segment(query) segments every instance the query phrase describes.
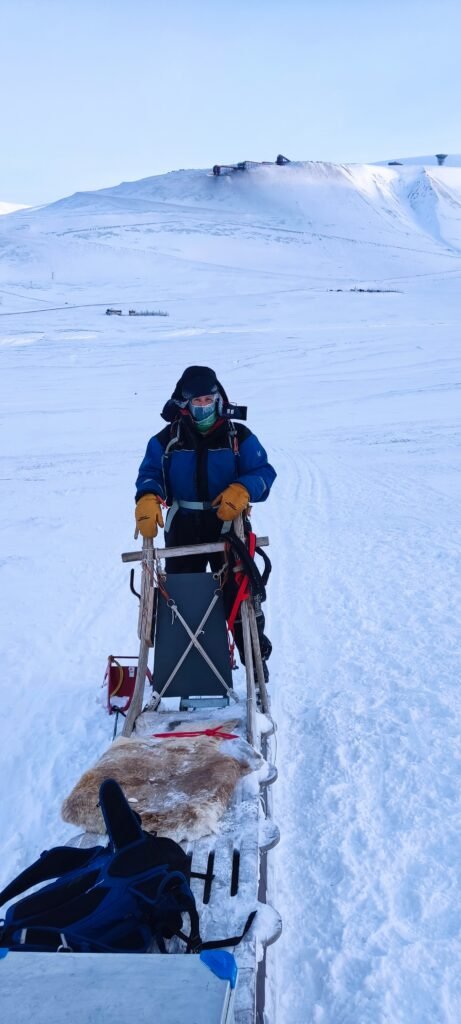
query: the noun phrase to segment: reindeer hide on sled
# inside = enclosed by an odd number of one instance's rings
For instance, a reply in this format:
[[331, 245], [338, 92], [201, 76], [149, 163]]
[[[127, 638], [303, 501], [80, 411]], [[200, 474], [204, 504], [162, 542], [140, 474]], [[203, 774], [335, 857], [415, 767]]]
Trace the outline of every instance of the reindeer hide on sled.
[[221, 752], [218, 738], [199, 735], [189, 738], [118, 738], [93, 767], [84, 773], [62, 806], [62, 816], [65, 821], [80, 827], [89, 832], [103, 834], [105, 829], [98, 803], [99, 786], [105, 778], [113, 778], [120, 784], [133, 809], [141, 816], [143, 828], [147, 831], [170, 837], [177, 841], [197, 839], [216, 830], [220, 819], [230, 800], [237, 782], [255, 768], [260, 768], [262, 760], [250, 745], [239, 738], [225, 743], [226, 751], [231, 749], [237, 756]]

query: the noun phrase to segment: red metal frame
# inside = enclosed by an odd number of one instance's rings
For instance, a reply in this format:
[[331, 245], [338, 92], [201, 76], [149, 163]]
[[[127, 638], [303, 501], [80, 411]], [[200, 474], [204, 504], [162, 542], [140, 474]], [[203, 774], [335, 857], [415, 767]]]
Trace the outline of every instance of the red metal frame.
[[[133, 697], [136, 681], [138, 656], [117, 656], [109, 655], [104, 678], [104, 683], [107, 679], [107, 708], [110, 715], [116, 712], [125, 714], [129, 708]], [[126, 698], [125, 704], [121, 705], [111, 703], [113, 697]], [[147, 677], [152, 683], [152, 676], [147, 668]]]

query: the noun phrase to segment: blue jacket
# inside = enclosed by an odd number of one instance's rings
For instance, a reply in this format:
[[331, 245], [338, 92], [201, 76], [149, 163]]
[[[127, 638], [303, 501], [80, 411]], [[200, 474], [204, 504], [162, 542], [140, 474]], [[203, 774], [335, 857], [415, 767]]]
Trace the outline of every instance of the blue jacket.
[[145, 493], [156, 493], [170, 505], [174, 500], [193, 501], [211, 501], [232, 482], [242, 483], [247, 489], [252, 503], [266, 500], [276, 475], [275, 471], [268, 461], [266, 452], [254, 434], [241, 423], [235, 424], [220, 418], [212, 429], [203, 436], [198, 432], [188, 411], [183, 410], [171, 425], [166, 427], [149, 440], [136, 483], [136, 501]]

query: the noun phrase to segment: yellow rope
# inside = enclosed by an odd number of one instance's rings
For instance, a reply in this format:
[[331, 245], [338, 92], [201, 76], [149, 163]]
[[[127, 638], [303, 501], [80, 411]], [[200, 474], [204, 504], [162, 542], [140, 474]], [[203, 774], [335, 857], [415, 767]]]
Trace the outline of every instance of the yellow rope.
[[109, 694], [110, 698], [117, 695], [122, 685], [124, 676], [123, 668], [117, 660], [113, 656], [111, 659], [111, 665], [117, 665], [119, 672], [119, 679], [117, 684], [114, 689], [111, 690]]

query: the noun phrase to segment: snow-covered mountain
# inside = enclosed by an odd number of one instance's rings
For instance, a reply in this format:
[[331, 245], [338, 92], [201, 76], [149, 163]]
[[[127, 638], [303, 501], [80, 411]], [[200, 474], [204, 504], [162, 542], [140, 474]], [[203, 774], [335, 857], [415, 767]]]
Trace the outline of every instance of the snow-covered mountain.
[[[232, 399], [249, 405], [249, 425], [264, 443], [279, 474], [269, 501], [252, 512], [257, 531], [269, 534], [274, 568], [269, 588], [267, 629], [274, 645], [269, 683], [278, 731], [278, 769], [275, 810], [282, 833], [271, 878], [285, 931], [269, 958], [277, 1023], [453, 1024], [461, 1019], [460, 960], [461, 835], [459, 642], [460, 600], [460, 390], [461, 168], [409, 162], [402, 166], [294, 164], [213, 178], [204, 171], [182, 171], [69, 197], [39, 209], [18, 211], [0, 219], [0, 356], [2, 388], [1, 638], [3, 684], [0, 750], [1, 874], [4, 882], [42, 850], [71, 834], [59, 817], [59, 806], [78, 776], [110, 742], [112, 725], [104, 711], [101, 681], [109, 652], [135, 653], [137, 608], [119, 552], [132, 548], [134, 479], [149, 436], [161, 428], [160, 410], [186, 364], [214, 365]], [[106, 307], [164, 310], [169, 317], [105, 317]]]
[[[80, 193], [2, 222], [5, 263], [3, 273], [10, 280], [21, 279], [23, 260], [32, 261], [36, 268], [35, 280], [48, 290], [64, 271], [67, 281], [81, 282], [82, 262], [74, 257], [85, 250], [86, 286], [99, 290], [101, 280], [133, 283], [133, 275], [144, 289], [143, 271], [152, 266], [166, 287], [185, 267], [185, 262], [225, 263], [228, 267], [263, 266], [265, 261], [272, 262], [272, 246], [277, 248], [280, 270], [302, 275], [307, 282], [326, 282], [337, 270], [345, 282], [363, 278], [396, 277], [407, 272], [409, 260], [413, 266], [448, 264], [461, 248], [461, 227], [458, 215], [461, 199], [461, 168], [408, 166], [336, 165], [313, 162], [282, 167], [260, 166], [251, 171], [216, 178], [202, 171], [181, 171], [92, 192]], [[9, 260], [8, 245], [13, 246], [14, 257]]]

